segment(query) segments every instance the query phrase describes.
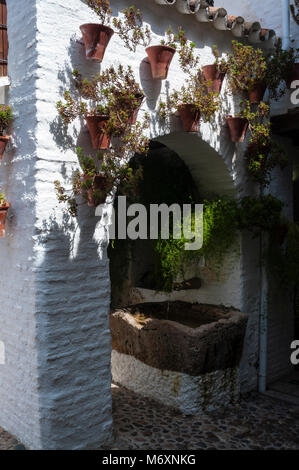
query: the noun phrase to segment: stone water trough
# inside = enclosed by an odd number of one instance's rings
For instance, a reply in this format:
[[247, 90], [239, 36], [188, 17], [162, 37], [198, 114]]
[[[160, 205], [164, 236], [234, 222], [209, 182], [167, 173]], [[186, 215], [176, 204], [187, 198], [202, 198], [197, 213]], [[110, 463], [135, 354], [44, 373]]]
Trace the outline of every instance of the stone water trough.
[[176, 408], [187, 414], [192, 414], [203, 410], [214, 409], [235, 401], [239, 395], [239, 364], [242, 353], [247, 321], [247, 315], [236, 310], [215, 306], [177, 301], [173, 302], [145, 303], [118, 309], [111, 312], [110, 321], [112, 340], [112, 375], [113, 381], [141, 394]]

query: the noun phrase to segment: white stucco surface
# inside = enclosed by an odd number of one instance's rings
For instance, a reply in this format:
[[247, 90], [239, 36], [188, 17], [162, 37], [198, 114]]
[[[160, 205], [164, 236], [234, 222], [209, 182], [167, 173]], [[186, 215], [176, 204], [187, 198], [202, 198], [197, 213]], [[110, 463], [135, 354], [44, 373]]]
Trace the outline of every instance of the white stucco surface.
[[[0, 184], [11, 204], [6, 230], [6, 238], [0, 242], [0, 253], [3, 276], [0, 321], [0, 339], [5, 345], [5, 364], [0, 365], [0, 425], [19, 438], [24, 444], [33, 449], [92, 449], [108, 444], [112, 436], [109, 312], [110, 300], [109, 262], [107, 258], [107, 227], [100, 227], [92, 209], [81, 206], [78, 219], [70, 220], [57, 203], [52, 181], [58, 179], [70, 186], [72, 173], [78, 166], [75, 147], [80, 146], [92, 154], [88, 131], [82, 122], [77, 121], [66, 135], [57, 118], [56, 103], [72, 83], [71, 72], [76, 67], [87, 77], [110, 65], [120, 62], [132, 66], [147, 96], [143, 111], [148, 110], [152, 117], [151, 137], [163, 141], [182, 156], [199, 180], [204, 181], [205, 171], [210, 182], [219, 186], [223, 173], [213, 177], [213, 167], [207, 169], [207, 159], [202, 159], [206, 143], [214, 157], [216, 153], [226, 171], [225, 186], [229, 192], [234, 187], [238, 196], [254, 193], [255, 189], [249, 179], [243, 155], [245, 144], [232, 145], [225, 124], [225, 116], [233, 111], [233, 102], [223, 89], [224, 110], [211, 125], [202, 124], [195, 148], [187, 136], [179, 138], [160, 127], [155, 110], [160, 93], [164, 95], [168, 87], [179, 87], [185, 80], [180, 71], [177, 56], [173, 60], [167, 82], [153, 82], [144, 49], [139, 46], [135, 55], [125, 49], [116, 34], [112, 38], [101, 66], [86, 61], [79, 28], [81, 24], [97, 20], [82, 0], [25, 0], [21, 8], [16, 0], [7, 0], [8, 15], [10, 92], [9, 99], [15, 114], [12, 144], [5, 155], [0, 167]], [[236, 303], [249, 317], [240, 377], [242, 389], [247, 390], [256, 387], [257, 371], [259, 296], [258, 242], [244, 233], [241, 242], [240, 265], [231, 271], [232, 276], [227, 288]], [[221, 53], [230, 47], [231, 35], [215, 30], [208, 24], [199, 24], [188, 15], [182, 15], [175, 9], [162, 10], [157, 3], [141, 0], [137, 3], [144, 13], [144, 21], [151, 25], [154, 35], [153, 43], [160, 42], [161, 36], [171, 23], [174, 29], [182, 23], [190, 39], [195, 41], [203, 64], [212, 63], [211, 45], [217, 44]], [[112, 0], [113, 15], [132, 3], [124, 0]], [[181, 402], [189, 386], [194, 394], [193, 384], [186, 379], [181, 392]], [[116, 365], [119, 371], [123, 362], [120, 356]], [[202, 176], [197, 170], [202, 167]]]
[[195, 414], [200, 412], [211, 411], [218, 409], [238, 400], [240, 392], [239, 373], [238, 369], [232, 369], [220, 370], [200, 376], [191, 376], [187, 374], [165, 370], [160, 370], [147, 365], [134, 357], [113, 350], [112, 355], [112, 379], [115, 384], [120, 384], [131, 390], [142, 395], [153, 399], [168, 406], [179, 409], [183, 413], [187, 415]]

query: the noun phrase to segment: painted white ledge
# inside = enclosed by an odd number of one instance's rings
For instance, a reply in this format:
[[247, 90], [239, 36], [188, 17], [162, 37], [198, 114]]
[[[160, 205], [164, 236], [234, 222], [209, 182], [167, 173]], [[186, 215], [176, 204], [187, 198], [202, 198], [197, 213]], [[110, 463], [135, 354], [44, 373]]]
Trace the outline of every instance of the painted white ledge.
[[0, 87], [9, 86], [10, 86], [11, 82], [9, 77], [7, 76], [3, 76], [5, 77], [0, 77]]

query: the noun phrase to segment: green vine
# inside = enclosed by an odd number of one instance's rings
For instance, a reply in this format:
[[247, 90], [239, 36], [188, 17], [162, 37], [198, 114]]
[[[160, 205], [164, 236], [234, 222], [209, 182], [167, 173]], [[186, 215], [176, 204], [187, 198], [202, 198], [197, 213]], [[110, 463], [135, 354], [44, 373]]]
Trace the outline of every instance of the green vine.
[[[203, 225], [203, 244], [201, 250], [191, 251], [185, 250], [186, 238], [175, 239], [171, 236], [167, 241], [160, 237], [155, 245], [155, 275], [157, 290], [171, 292], [176, 278], [180, 272], [184, 276], [183, 264], [204, 256], [207, 263], [216, 271], [220, 269], [225, 255], [233, 245], [239, 230], [250, 230], [254, 236], [259, 236], [262, 232], [271, 233], [283, 224], [281, 214], [283, 203], [271, 195], [257, 197], [246, 197], [238, 201], [233, 200], [217, 199], [210, 201], [204, 200]], [[194, 231], [194, 213], [191, 224]], [[295, 247], [294, 242], [290, 246]]]
[[273, 140], [271, 129], [271, 125], [269, 120], [270, 108], [266, 103], [260, 102], [255, 112], [252, 110], [252, 106], [248, 100], [240, 102], [241, 111], [238, 115], [247, 120], [249, 124], [249, 129], [251, 134], [245, 154], [248, 164], [248, 171], [253, 180], [262, 187], [269, 186], [271, 179], [271, 173], [274, 168], [278, 166], [282, 169], [287, 165], [287, 156], [283, 149]]

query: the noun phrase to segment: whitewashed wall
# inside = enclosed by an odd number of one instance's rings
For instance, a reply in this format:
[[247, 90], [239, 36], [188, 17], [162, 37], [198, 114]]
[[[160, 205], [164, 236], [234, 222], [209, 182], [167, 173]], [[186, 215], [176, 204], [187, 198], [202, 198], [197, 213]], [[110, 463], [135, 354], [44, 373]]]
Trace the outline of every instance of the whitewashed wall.
[[[100, 70], [99, 65], [86, 62], [78, 26], [97, 19], [81, 0], [72, 0], [71, 4], [62, 0], [24, 0], [20, 9], [18, 1], [7, 0], [8, 11], [10, 99], [15, 115], [13, 146], [5, 156], [0, 169], [0, 181], [12, 206], [9, 215], [6, 238], [0, 242], [0, 252], [3, 276], [0, 321], [0, 341], [5, 342], [6, 364], [0, 366], [0, 425], [14, 434], [29, 447], [35, 449], [68, 449], [95, 448], [110, 442], [112, 434], [110, 380], [110, 337], [108, 321], [110, 293], [106, 230], [97, 226], [98, 220], [91, 209], [82, 206], [77, 221], [69, 220], [58, 206], [53, 188], [54, 179], [68, 182], [78, 162], [73, 148], [80, 145], [92, 153], [87, 129], [76, 122], [69, 137], [63, 133], [57, 118], [56, 103], [71, 82], [71, 71], [76, 67], [88, 76]], [[244, 235], [242, 242], [240, 277], [237, 281], [241, 290], [240, 308], [250, 316], [244, 354], [241, 382], [244, 389], [255, 388], [258, 335], [259, 286], [257, 242]], [[171, 23], [175, 27], [182, 24], [190, 39], [196, 41], [203, 65], [212, 62], [211, 46], [216, 43], [222, 53], [230, 46], [231, 36], [215, 30], [209, 25], [196, 23], [190, 15], [182, 15], [172, 8], [163, 9], [153, 2], [142, 0], [137, 3], [144, 12], [144, 20], [152, 25], [155, 43]], [[204, 142], [221, 155], [239, 195], [249, 194], [253, 189], [245, 170], [245, 163], [242, 157], [245, 144], [234, 146], [230, 141], [227, 128], [223, 127], [226, 113], [232, 110], [232, 103], [228, 97], [223, 115], [216, 116], [214, 126], [202, 125], [197, 147], [185, 145], [184, 160], [192, 153], [192, 172], [196, 171], [196, 148], [200, 162]], [[128, 53], [115, 34], [109, 45], [101, 68], [120, 61], [132, 65], [148, 96], [147, 105], [153, 120], [151, 136], [165, 141], [174, 151], [179, 149], [177, 134], [161, 137], [165, 131], [159, 128], [154, 110], [160, 91], [164, 92], [167, 83], [152, 82], [144, 49], [140, 46], [135, 54]], [[168, 84], [177, 87], [184, 82], [176, 57], [171, 67]], [[132, 3], [125, 0], [112, 0], [113, 15]]]

